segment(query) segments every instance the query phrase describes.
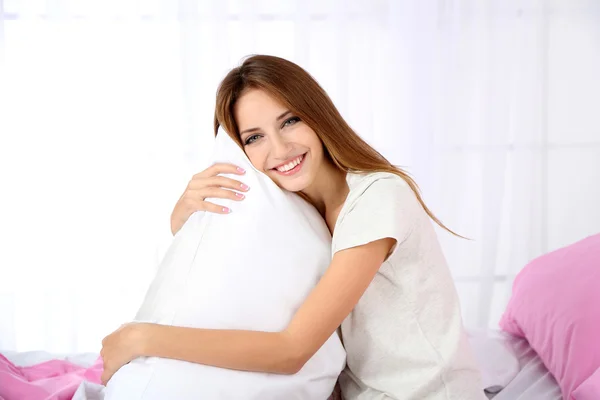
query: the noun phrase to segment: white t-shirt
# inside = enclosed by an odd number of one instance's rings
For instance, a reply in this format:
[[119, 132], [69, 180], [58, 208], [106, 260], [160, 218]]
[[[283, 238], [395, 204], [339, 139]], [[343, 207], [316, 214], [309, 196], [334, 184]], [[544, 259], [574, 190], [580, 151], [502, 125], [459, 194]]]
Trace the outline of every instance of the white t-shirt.
[[350, 191], [339, 215], [333, 232], [332, 253], [387, 237], [397, 239], [397, 244], [354, 309], [341, 325], [342, 339], [347, 352], [347, 366], [340, 376], [340, 383], [345, 400], [397, 399], [410, 400], [485, 400], [480, 374], [473, 357], [463, 328], [458, 296], [431, 221], [408, 184], [400, 177], [390, 173], [348, 174], [347, 180]]

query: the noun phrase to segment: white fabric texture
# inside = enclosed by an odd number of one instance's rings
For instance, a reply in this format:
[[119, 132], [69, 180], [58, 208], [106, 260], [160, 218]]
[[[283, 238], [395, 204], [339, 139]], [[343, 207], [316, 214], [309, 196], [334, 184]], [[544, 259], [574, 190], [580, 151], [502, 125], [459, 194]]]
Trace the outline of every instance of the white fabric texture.
[[545, 366], [540, 358], [525, 339], [516, 337], [503, 332], [478, 330], [479, 331], [469, 331], [469, 341], [474, 350], [479, 364], [484, 375], [484, 384], [488, 397], [497, 400], [563, 400], [561, 390], [555, 379]]
[[44, 349], [53, 352], [99, 352], [101, 340], [134, 314], [172, 239], [168, 218], [191, 176], [205, 168], [211, 155], [215, 89], [227, 71], [248, 54], [261, 53], [283, 56], [306, 68], [325, 89], [351, 127], [395, 164], [405, 166], [422, 188], [427, 204], [447, 225], [473, 241], [458, 240], [444, 233], [439, 236], [459, 293], [466, 327], [495, 328], [509, 298], [513, 276], [532, 258], [597, 232], [600, 225], [600, 192], [594, 183], [600, 181], [600, 2], [593, 0], [130, 0], [109, 1], [73, 0], [0, 0], [0, 349], [23, 351]]
[[[315, 208], [296, 195], [278, 188], [270, 178], [254, 169], [239, 146], [222, 130], [216, 138], [214, 161], [232, 163], [246, 169], [245, 181], [251, 188], [243, 202], [216, 200], [234, 210], [228, 215], [199, 212], [194, 213], [177, 234], [160, 267], [136, 316], [136, 321], [209, 329], [237, 329], [274, 332], [284, 330], [297, 310], [330, 264], [330, 236], [327, 226]], [[298, 373], [290, 375], [244, 372], [155, 357], [139, 358], [121, 368], [107, 384], [106, 400], [222, 399], [257, 400], [315, 400], [328, 398], [345, 363], [345, 353], [336, 331]]]
[[519, 360], [508, 340], [512, 336], [500, 331], [474, 330], [468, 332], [469, 342], [481, 371], [483, 383], [486, 393], [494, 394], [499, 392], [511, 382], [516, 377], [520, 370]]
[[341, 327], [342, 339], [347, 352], [347, 366], [339, 380], [345, 400], [387, 399], [426, 400], [485, 400], [480, 373], [470, 348], [462, 322], [459, 300], [447, 265], [431, 222], [412, 190], [402, 178], [390, 173], [372, 173], [367, 174], [348, 174], [347, 179], [350, 191], [339, 215], [333, 235], [332, 252], [337, 252], [385, 238], [396, 238], [397, 244], [350, 315], [344, 321]]

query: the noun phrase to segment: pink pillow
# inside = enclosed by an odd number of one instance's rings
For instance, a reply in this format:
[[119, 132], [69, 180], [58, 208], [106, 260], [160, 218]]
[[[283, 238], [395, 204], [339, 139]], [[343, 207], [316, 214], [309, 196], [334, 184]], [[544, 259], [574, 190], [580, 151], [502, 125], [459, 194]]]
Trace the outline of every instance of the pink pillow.
[[577, 400], [596, 400], [600, 399], [600, 368], [598, 368], [593, 375], [586, 380], [572, 393], [572, 397]]
[[526, 338], [558, 382], [565, 400], [577, 400], [600, 399], [597, 395], [600, 387], [600, 233], [566, 247], [544, 255], [532, 261], [519, 273], [514, 282], [512, 296], [499, 325], [503, 330], [514, 335]]

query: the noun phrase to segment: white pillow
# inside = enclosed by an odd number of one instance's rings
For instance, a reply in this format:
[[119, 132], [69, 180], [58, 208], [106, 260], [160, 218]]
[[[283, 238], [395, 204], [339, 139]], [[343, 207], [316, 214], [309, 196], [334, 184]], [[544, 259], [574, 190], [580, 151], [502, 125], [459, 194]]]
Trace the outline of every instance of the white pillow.
[[[134, 320], [163, 324], [200, 328], [280, 331], [284, 329], [329, 265], [331, 236], [324, 221], [315, 209], [298, 196], [280, 189], [265, 175], [254, 169], [242, 150], [225, 132], [220, 131], [216, 139], [214, 162], [228, 162], [246, 168], [247, 174], [237, 178], [250, 186], [246, 199], [240, 202], [220, 199], [208, 200], [232, 208], [232, 213], [225, 215], [195, 212], [175, 236]], [[121, 368], [107, 384], [105, 400], [219, 399], [267, 400], [327, 399], [332, 392], [338, 376], [345, 365], [345, 353], [338, 335], [334, 333], [298, 374], [288, 375], [244, 372], [161, 358], [139, 358]]]

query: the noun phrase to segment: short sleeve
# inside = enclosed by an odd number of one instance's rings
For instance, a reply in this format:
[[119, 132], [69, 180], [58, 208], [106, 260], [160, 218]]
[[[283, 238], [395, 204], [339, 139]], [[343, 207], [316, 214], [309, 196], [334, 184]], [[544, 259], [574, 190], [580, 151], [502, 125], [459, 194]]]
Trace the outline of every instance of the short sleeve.
[[425, 213], [415, 194], [408, 184], [402, 178], [395, 176], [387, 177], [360, 184], [349, 192], [346, 204], [341, 211], [337, 225], [333, 235], [332, 248], [332, 254], [342, 250], [363, 245], [378, 240], [391, 237], [397, 241], [389, 256], [409, 237], [417, 222]]

